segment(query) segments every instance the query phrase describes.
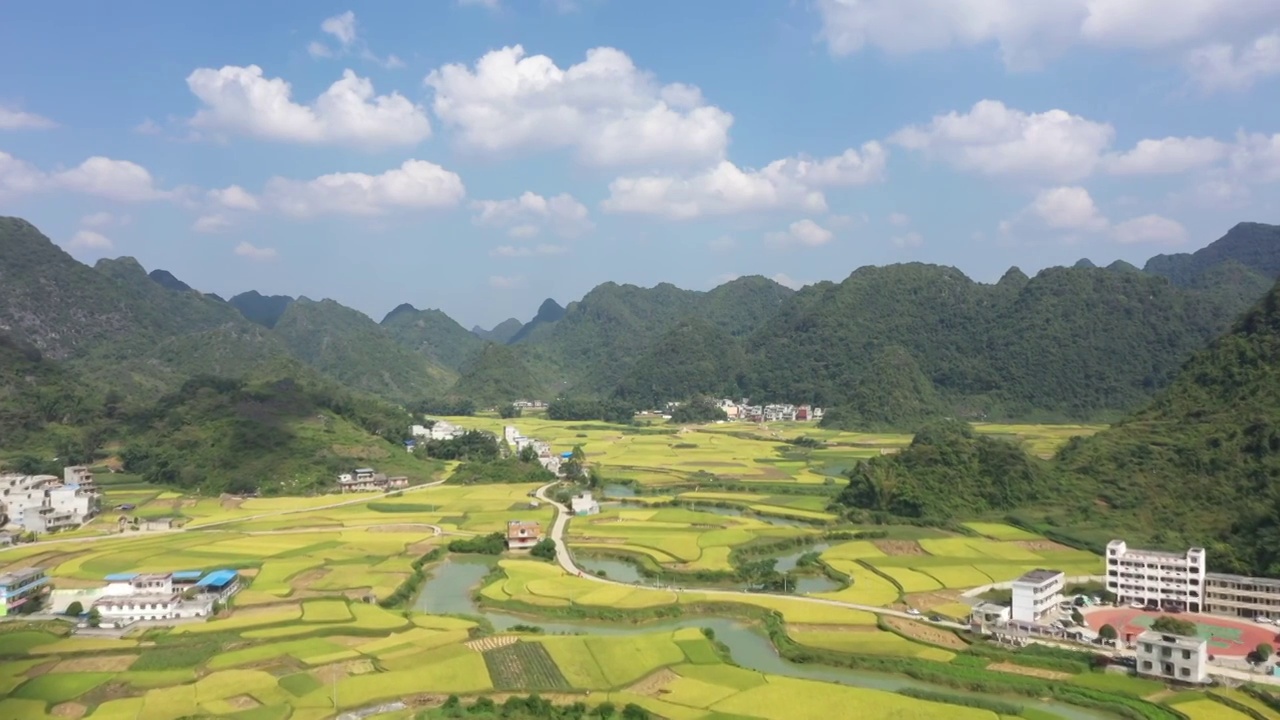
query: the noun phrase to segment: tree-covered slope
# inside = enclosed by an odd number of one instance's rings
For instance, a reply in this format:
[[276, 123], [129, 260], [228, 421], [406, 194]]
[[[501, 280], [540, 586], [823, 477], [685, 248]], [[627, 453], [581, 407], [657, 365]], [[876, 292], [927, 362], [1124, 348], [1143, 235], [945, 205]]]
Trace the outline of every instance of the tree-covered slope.
[[1109, 510], [1098, 523], [1127, 528], [1141, 539], [1169, 547], [1208, 546], [1211, 567], [1276, 576], [1280, 569], [1280, 286], [1275, 287], [1225, 334], [1187, 362], [1175, 380], [1150, 405], [1115, 426], [1092, 437], [1070, 442], [1056, 458], [1065, 484], [1094, 483], [1100, 505]]
[[485, 341], [464, 328], [442, 311], [435, 309], [419, 310], [408, 304], [402, 304], [394, 309], [382, 320], [381, 325], [399, 344], [422, 354], [433, 361], [458, 372], [476, 356], [485, 345]]
[[281, 340], [295, 357], [349, 387], [399, 402], [407, 402], [438, 394], [455, 379], [453, 373], [418, 353], [401, 345], [382, 327], [365, 315], [331, 300], [314, 301], [300, 297], [288, 306], [271, 332]]
[[1249, 222], [1242, 222], [1233, 227], [1221, 238], [1194, 253], [1186, 253], [1154, 256], [1145, 264], [1144, 271], [1168, 278], [1176, 284], [1190, 286], [1204, 273], [1226, 261], [1234, 261], [1260, 275], [1269, 283], [1280, 277], [1280, 226]]
[[233, 296], [228, 302], [240, 312], [244, 317], [253, 322], [268, 328], [273, 328], [288, 307], [295, 299], [289, 296], [265, 296], [252, 290]]
[[678, 322], [637, 359], [616, 386], [614, 395], [641, 408], [656, 408], [668, 401], [685, 401], [701, 395], [736, 396], [741, 392], [740, 382], [746, 367], [746, 359], [739, 342], [719, 326], [700, 318], [688, 318]]
[[491, 329], [487, 330], [479, 326], [472, 327], [471, 332], [484, 340], [501, 344], [507, 344], [520, 331], [524, 324], [515, 318], [508, 318]]
[[86, 390], [82, 381], [59, 364], [44, 358], [36, 348], [18, 342], [4, 333], [0, 333], [0, 439], [4, 450], [23, 448], [29, 440], [52, 425], [78, 426], [88, 423], [102, 410], [102, 400]]
[[859, 376], [850, 390], [847, 401], [839, 406], [827, 409], [821, 422], [823, 427], [851, 430], [875, 431], [919, 427], [952, 414], [931, 380], [922, 371], [910, 352], [901, 346], [891, 345], [878, 350], [866, 370]]
[[558, 304], [554, 299], [547, 298], [540, 306], [534, 317], [529, 322], [524, 324], [510, 336], [507, 342], [513, 344], [535, 339], [550, 331], [565, 315], [566, 309]]
[[483, 406], [493, 406], [518, 400], [549, 399], [555, 396], [555, 388], [545, 369], [529, 363], [521, 349], [489, 342], [464, 367], [456, 384], [449, 391], [451, 395], [469, 399]]

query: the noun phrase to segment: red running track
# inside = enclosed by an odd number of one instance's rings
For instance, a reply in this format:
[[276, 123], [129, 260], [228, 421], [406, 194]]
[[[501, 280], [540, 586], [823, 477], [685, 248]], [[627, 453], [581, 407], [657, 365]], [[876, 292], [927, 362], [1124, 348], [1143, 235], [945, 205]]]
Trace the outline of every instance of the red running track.
[[[1280, 636], [1280, 628], [1272, 626], [1208, 615], [1188, 613], [1180, 613], [1172, 616], [1196, 623], [1199, 635], [1209, 641], [1208, 652], [1212, 655], [1227, 657], [1242, 657], [1253, 651], [1259, 644], [1264, 642], [1276, 645]], [[1118, 630], [1120, 642], [1124, 642], [1127, 634], [1132, 634], [1134, 640], [1141, 633], [1147, 631], [1156, 618], [1170, 613], [1149, 612], [1131, 608], [1124, 607], [1095, 609], [1086, 615], [1087, 624], [1095, 630], [1108, 623]]]

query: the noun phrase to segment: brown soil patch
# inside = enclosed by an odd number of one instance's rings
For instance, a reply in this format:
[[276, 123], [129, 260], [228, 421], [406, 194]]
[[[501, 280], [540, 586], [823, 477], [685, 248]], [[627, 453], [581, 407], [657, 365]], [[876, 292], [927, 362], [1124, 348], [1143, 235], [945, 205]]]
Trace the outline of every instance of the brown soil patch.
[[132, 663], [137, 659], [138, 655], [109, 655], [105, 656], [94, 656], [66, 659], [57, 664], [56, 672], [119, 672], [127, 670]]
[[239, 509], [244, 501], [244, 499], [237, 497], [224, 495], [220, 499], [220, 507], [224, 509]]
[[304, 572], [291, 578], [289, 581], [290, 586], [296, 589], [300, 588], [304, 588], [321, 579], [330, 571], [326, 568], [316, 568]]
[[1180, 693], [1181, 691], [1167, 688], [1144, 697], [1142, 699], [1152, 703], [1161, 703], [1166, 699]]
[[668, 685], [677, 680], [679, 676], [669, 669], [663, 668], [642, 679], [626, 689], [626, 692], [649, 697], [655, 697]]
[[1071, 550], [1072, 548], [1050, 540], [1025, 540], [1021, 541], [1014, 541], [1015, 545], [1031, 551], [1062, 551]]
[[1072, 676], [1067, 673], [1052, 671], [1043, 669], [1026, 667], [1006, 662], [988, 665], [986, 669], [1008, 673], [1034, 677], [1049, 680], [1061, 680], [1068, 679]]
[[892, 556], [914, 556], [927, 554], [916, 540], [872, 540], [873, 545], [886, 554]]
[[904, 610], [909, 607], [913, 607], [922, 611], [926, 612], [938, 606], [960, 602], [962, 596], [960, 590], [939, 590], [935, 591], [909, 594], [905, 596], [905, 606], [900, 604], [893, 607]]
[[964, 650], [969, 646], [959, 637], [950, 631], [903, 618], [885, 616], [883, 619], [888, 626], [909, 638], [933, 645], [956, 650]]
[[241, 695], [234, 696], [226, 699], [226, 702], [238, 710], [249, 710], [260, 706], [262, 704], [250, 695]]
[[87, 706], [99, 705], [107, 701], [131, 696], [135, 694], [131, 687], [128, 683], [120, 681], [110, 681], [95, 688], [79, 699]]
[[83, 717], [87, 710], [86, 706], [75, 702], [67, 702], [54, 706], [51, 711], [51, 714], [58, 717], [70, 718], [77, 719]]
[[58, 663], [57, 658], [28, 668], [22, 675], [29, 679], [34, 678], [54, 670]]
[[409, 554], [416, 556], [420, 556], [430, 551], [439, 545], [435, 540], [425, 540], [420, 542], [408, 545], [406, 549]]

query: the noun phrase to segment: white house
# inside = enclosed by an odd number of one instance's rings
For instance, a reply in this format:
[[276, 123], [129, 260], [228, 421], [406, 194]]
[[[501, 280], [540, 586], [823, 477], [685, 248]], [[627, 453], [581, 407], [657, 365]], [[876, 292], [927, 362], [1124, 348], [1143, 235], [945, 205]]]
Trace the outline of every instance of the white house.
[[[62, 482], [57, 476], [2, 474], [0, 478], [0, 502], [5, 506], [10, 522], [22, 526], [24, 530], [40, 533], [78, 527], [97, 515], [101, 506], [100, 495], [91, 487], [82, 487], [78, 484]], [[67, 476], [78, 477], [77, 467], [67, 468]]]
[[584, 492], [570, 499], [571, 508], [574, 515], [590, 515], [597, 514], [601, 511], [599, 505], [590, 492]]
[[1149, 631], [1139, 635], [1136, 642], [1137, 670], [1139, 674], [1187, 683], [1204, 684], [1209, 681], [1207, 669], [1208, 659], [1207, 640], [1199, 638], [1194, 638]]
[[1041, 623], [1043, 618], [1054, 610], [1061, 601], [1065, 578], [1064, 572], [1058, 570], [1036, 569], [1026, 573], [1012, 583], [1012, 607], [1011, 614], [1012, 620], [1030, 623]]
[[529, 549], [536, 545], [541, 538], [541, 530], [539, 522], [513, 520], [508, 522], [507, 531], [507, 545], [509, 550], [520, 550]]
[[1204, 548], [1190, 548], [1185, 553], [1132, 549], [1122, 540], [1113, 540], [1107, 544], [1107, 587], [1123, 603], [1140, 603], [1161, 608], [1171, 607], [1201, 613], [1204, 604], [1206, 577], [1206, 558]]
[[466, 433], [465, 429], [452, 423], [438, 419], [431, 427], [428, 433], [428, 437], [433, 440], [447, 440], [459, 437]]

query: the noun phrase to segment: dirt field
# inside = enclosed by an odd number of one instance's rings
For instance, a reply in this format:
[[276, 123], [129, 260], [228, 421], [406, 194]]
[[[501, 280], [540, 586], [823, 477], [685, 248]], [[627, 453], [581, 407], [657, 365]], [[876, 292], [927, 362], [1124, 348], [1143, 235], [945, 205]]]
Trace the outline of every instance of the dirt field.
[[248, 695], [239, 695], [227, 699], [227, 702], [238, 710], [249, 710], [260, 706], [260, 702]]
[[109, 655], [107, 656], [92, 656], [68, 659], [60, 662], [56, 667], [56, 672], [119, 672], [127, 670], [132, 663], [138, 658], [134, 655]]
[[987, 669], [1003, 672], [1039, 678], [1049, 680], [1061, 680], [1070, 678], [1071, 674], [1035, 668], [1030, 668], [1017, 665], [1010, 663], [995, 663], [987, 666]]
[[679, 676], [667, 668], [663, 668], [642, 679], [626, 689], [626, 692], [644, 696], [655, 697], [668, 685], [677, 680]]
[[892, 606], [896, 609], [903, 610], [913, 607], [925, 612], [939, 606], [961, 602], [962, 593], [958, 590], [941, 590], [928, 592], [909, 594], [905, 596], [905, 604], [900, 603]]
[[909, 556], [926, 555], [926, 553], [916, 540], [886, 540], [872, 540], [873, 545], [886, 554], [892, 556]]
[[950, 649], [963, 650], [969, 647], [962, 639], [950, 631], [898, 617], [886, 616], [884, 620], [886, 624], [907, 637], [930, 644]]

